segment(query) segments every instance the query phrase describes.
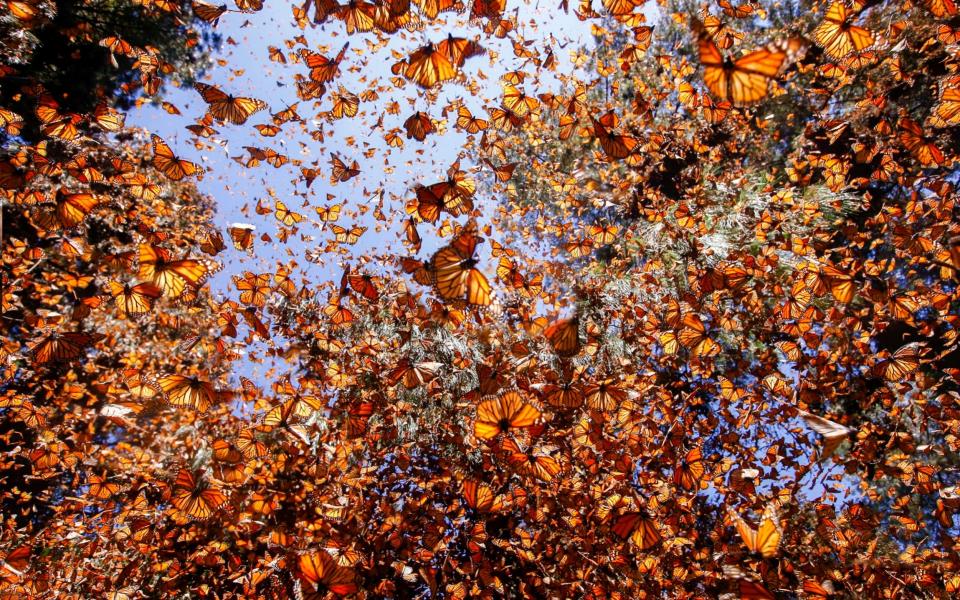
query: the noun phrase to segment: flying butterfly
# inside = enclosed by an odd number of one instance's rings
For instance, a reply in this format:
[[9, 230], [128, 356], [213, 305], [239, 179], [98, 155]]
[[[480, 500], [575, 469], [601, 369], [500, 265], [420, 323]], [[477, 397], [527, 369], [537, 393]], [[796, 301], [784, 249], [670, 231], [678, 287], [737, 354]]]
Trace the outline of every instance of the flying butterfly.
[[171, 374], [158, 379], [157, 383], [160, 387], [166, 401], [173, 406], [184, 407], [190, 407], [201, 413], [230, 396], [217, 389], [214, 384], [195, 376], [186, 376], [175, 374]]
[[79, 193], [70, 193], [61, 188], [56, 193], [56, 215], [59, 222], [64, 228], [71, 229], [81, 224], [89, 213], [103, 201], [100, 198], [90, 193], [83, 192]]
[[156, 299], [162, 296], [163, 292], [158, 286], [148, 282], [141, 283], [134, 285], [124, 284], [114, 281], [107, 283], [109, 292], [113, 298], [118, 314], [122, 316], [138, 316], [150, 312]]
[[614, 533], [623, 539], [630, 539], [639, 551], [647, 551], [654, 547], [662, 540], [662, 536], [654, 520], [644, 512], [632, 511], [619, 516], [612, 527]]
[[748, 550], [752, 553], [758, 554], [765, 558], [772, 558], [778, 555], [781, 540], [783, 533], [783, 529], [775, 503], [769, 503], [765, 509], [759, 527], [755, 529], [745, 522], [743, 518], [732, 509], [728, 508], [729, 515]]
[[91, 346], [102, 339], [103, 335], [95, 333], [73, 332], [53, 333], [39, 341], [29, 348], [34, 365], [41, 365], [52, 362], [63, 362], [77, 359]]
[[429, 115], [423, 112], [416, 112], [404, 121], [403, 126], [406, 132], [407, 139], [415, 139], [418, 141], [424, 141], [427, 135], [436, 131], [436, 129]]
[[155, 134], [151, 136], [153, 155], [152, 164], [165, 175], [170, 179], [174, 181], [179, 181], [188, 176], [204, 174], [204, 170], [195, 163], [182, 159], [175, 155], [167, 143], [161, 138]]
[[433, 270], [436, 288], [441, 297], [447, 300], [457, 300], [464, 299], [472, 305], [489, 305], [492, 301], [491, 286], [481, 271], [476, 268], [478, 261], [474, 256], [477, 245], [484, 239], [478, 236], [476, 223], [471, 220], [450, 244], [439, 250], [430, 260]]
[[227, 498], [220, 489], [205, 482], [197, 477], [190, 471], [182, 468], [172, 486], [170, 499], [172, 504], [180, 513], [197, 520], [206, 520], [213, 516], [217, 510], [227, 502]]
[[735, 59], [724, 55], [708, 35], [701, 33], [698, 43], [700, 61], [704, 68], [704, 81], [712, 94], [721, 101], [729, 101], [735, 106], [744, 106], [758, 102], [767, 96], [771, 83], [780, 72], [787, 56], [786, 52], [771, 47], [759, 49]]
[[331, 155], [331, 165], [330, 184], [336, 184], [340, 182], [345, 182], [359, 175], [360, 171], [359, 164], [354, 160], [349, 166], [345, 163], [336, 155]]
[[[354, 593], [358, 588], [354, 580], [354, 575], [352, 570], [338, 564], [336, 560], [324, 550], [317, 550], [300, 556], [298, 560], [298, 572], [300, 579], [314, 591], [319, 591], [322, 598], [327, 592], [342, 596]], [[314, 593], [309, 596], [314, 598]]]
[[559, 320], [553, 323], [544, 330], [544, 335], [554, 350], [559, 356], [568, 357], [576, 355], [580, 351], [579, 328], [580, 323], [578, 317], [573, 317]]
[[508, 390], [500, 392], [498, 396], [482, 401], [478, 406], [474, 426], [474, 435], [480, 440], [488, 440], [516, 429], [529, 427], [535, 423], [540, 416], [540, 411], [530, 404], [524, 394], [518, 390]]
[[326, 56], [315, 53], [305, 49], [300, 50], [300, 55], [307, 67], [311, 69], [309, 76], [311, 80], [320, 83], [327, 83], [333, 80], [339, 72], [341, 63], [349, 46], [349, 41], [341, 49], [335, 57], [331, 59]]
[[214, 86], [197, 82], [193, 87], [200, 93], [203, 99], [208, 105], [208, 113], [216, 120], [241, 125], [253, 114], [267, 108], [267, 104], [259, 99], [233, 96]]
[[616, 128], [619, 124], [619, 120], [615, 114], [611, 111], [601, 116], [600, 119], [592, 118], [594, 134], [607, 156], [612, 159], [623, 159], [632, 154], [637, 147], [639, 143], [637, 139], [626, 135], [611, 133], [610, 129]]
[[874, 43], [874, 39], [870, 32], [852, 22], [855, 15], [841, 2], [833, 2], [828, 8], [823, 20], [814, 32], [814, 38], [817, 44], [822, 47], [827, 55], [836, 60], [841, 60], [853, 53], [858, 53], [868, 48]]
[[152, 283], [162, 290], [166, 296], [175, 298], [181, 296], [188, 286], [195, 288], [200, 287], [210, 273], [210, 269], [204, 261], [193, 259], [173, 259], [168, 250], [145, 242], [139, 246], [139, 277]]

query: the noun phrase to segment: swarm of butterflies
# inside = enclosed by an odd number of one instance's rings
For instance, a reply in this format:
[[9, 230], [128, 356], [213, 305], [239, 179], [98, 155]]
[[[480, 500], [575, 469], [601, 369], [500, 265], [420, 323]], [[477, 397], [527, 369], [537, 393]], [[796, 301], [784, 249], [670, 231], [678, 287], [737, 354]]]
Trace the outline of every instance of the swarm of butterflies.
[[[518, 0], [307, 0], [283, 8], [294, 38], [272, 40], [267, 57], [297, 99], [282, 107], [236, 90], [232, 77], [182, 85], [203, 112], [177, 139], [125, 126], [125, 113], [105, 95], [91, 112], [73, 113], [21, 63], [0, 64], [0, 85], [17, 86], [20, 111], [0, 106], [1, 284], [0, 295], [0, 595], [39, 598], [743, 598], [948, 598], [960, 593], [960, 345], [960, 235], [955, 172], [960, 144], [960, 12], [951, 0], [770, 2], [601, 0], [525, 3]], [[120, 32], [96, 42], [127, 87], [176, 118], [181, 109], [160, 95], [174, 70], [156, 48], [129, 43]], [[171, 15], [186, 29], [240, 37], [246, 22], [268, 18], [262, 2], [134, 1], [145, 13]], [[263, 185], [242, 212], [250, 220], [218, 227], [215, 214], [234, 188], [199, 157], [215, 146]], [[46, 0], [6, 0], [7, 19], [23, 37], [49, 26], [74, 42], [95, 29], [88, 23], [61, 23]], [[587, 47], [568, 46], [564, 32], [536, 25], [548, 12], [584, 27]], [[237, 149], [217, 140], [241, 129], [265, 142]], [[332, 141], [358, 124], [369, 140]], [[91, 20], [104, 5], [87, 0]]]

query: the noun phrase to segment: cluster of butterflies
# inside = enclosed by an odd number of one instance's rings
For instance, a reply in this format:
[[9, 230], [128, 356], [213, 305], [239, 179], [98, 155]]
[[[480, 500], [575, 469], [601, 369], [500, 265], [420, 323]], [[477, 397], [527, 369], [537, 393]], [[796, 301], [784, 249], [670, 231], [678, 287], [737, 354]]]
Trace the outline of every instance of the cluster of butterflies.
[[[213, 227], [214, 206], [195, 186], [215, 179], [157, 135], [131, 132], [106, 97], [88, 115], [66, 111], [38, 82], [22, 87], [31, 114], [0, 107], [3, 272], [0, 401], [4, 525], [0, 533], [0, 592], [124, 598], [189, 594], [204, 597], [664, 597], [803, 598], [935, 596], [960, 591], [960, 563], [953, 552], [960, 492], [954, 470], [943, 467], [960, 448], [960, 370], [957, 323], [960, 235], [952, 170], [960, 137], [958, 9], [950, 2], [822, 1], [807, 16], [786, 15], [777, 4], [717, 2], [687, 10], [665, 1], [654, 27], [641, 0], [580, 0], [572, 16], [589, 23], [597, 47], [555, 57], [556, 42], [497, 0], [306, 1], [291, 8], [295, 27], [352, 36], [317, 49], [302, 34], [271, 47], [269, 61], [293, 66], [297, 102], [272, 113], [263, 99], [230, 94], [231, 84], [194, 83], [204, 114], [187, 127], [199, 149], [225, 132], [247, 128], [283, 142], [271, 149], [247, 144], [230, 168], [273, 167], [247, 223]], [[117, 34], [97, 41], [114, 59], [130, 59], [125, 85], [154, 96], [173, 69], [152, 46], [136, 47]], [[258, 19], [262, 3], [244, 0], [228, 6], [136, 0], [148, 12], [225, 27], [234, 11]], [[373, 179], [395, 171], [360, 160], [406, 144], [447, 168], [440, 180], [414, 161], [402, 195]], [[352, 140], [327, 152], [344, 119], [377, 119], [386, 149]], [[16, 0], [7, 7], [25, 32], [49, 22], [45, 3]], [[397, 236], [404, 250], [364, 248], [369, 228]], [[428, 156], [450, 127], [461, 138], [458, 156]], [[235, 252], [240, 258], [222, 293], [211, 292], [210, 279]], [[301, 206], [271, 185], [275, 173], [289, 173]], [[491, 78], [467, 61], [483, 54], [499, 66]], [[328, 230], [333, 239], [306, 251], [314, 232]], [[389, 84], [363, 72], [390, 65]], [[253, 266], [274, 251], [288, 262]], [[423, 107], [401, 116], [401, 102]]]

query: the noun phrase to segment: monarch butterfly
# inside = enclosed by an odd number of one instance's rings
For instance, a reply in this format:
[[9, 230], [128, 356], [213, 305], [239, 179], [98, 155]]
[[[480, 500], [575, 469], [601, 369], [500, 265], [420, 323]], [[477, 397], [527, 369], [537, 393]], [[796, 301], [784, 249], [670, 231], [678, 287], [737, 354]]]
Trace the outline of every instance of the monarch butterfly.
[[301, 555], [298, 561], [299, 575], [302, 581], [310, 586], [317, 592], [328, 592], [342, 596], [356, 592], [358, 588], [354, 582], [354, 573], [349, 569], [339, 565], [335, 559], [322, 549], [311, 553]]
[[455, 7], [455, 0], [414, 0], [414, 2], [421, 10], [426, 17], [430, 19], [435, 19], [440, 12], [450, 10]]
[[497, 166], [492, 163], [488, 160], [484, 159], [485, 164], [493, 171], [497, 181], [505, 182], [511, 179], [518, 164], [517, 162], [509, 163]]
[[699, 24], [716, 45], [720, 49], [729, 49], [735, 42], [740, 41], [743, 37], [743, 33], [737, 31], [731, 28], [728, 23], [722, 20], [716, 16], [708, 13], [704, 13]]
[[741, 577], [737, 581], [739, 596], [740, 600], [776, 600], [776, 597], [760, 583]]
[[256, 12], [262, 10], [263, 6], [263, 0], [234, 0], [234, 4], [240, 11], [245, 12]]
[[633, 12], [638, 7], [644, 4], [645, 0], [602, 0], [602, 3], [605, 9], [611, 13], [611, 15], [625, 15]]
[[752, 553], [760, 554], [765, 558], [772, 558], [778, 554], [783, 531], [775, 503], [769, 503], [765, 509], [759, 527], [755, 529], [746, 523], [740, 515], [728, 508], [729, 515], [748, 550]]
[[221, 122], [229, 121], [234, 124], [241, 125], [253, 114], [267, 108], [267, 104], [260, 99], [241, 97], [235, 97], [226, 93], [214, 86], [197, 82], [193, 87], [200, 93], [203, 99], [208, 105], [208, 113], [212, 118]]
[[337, 10], [337, 15], [340, 20], [344, 22], [348, 35], [358, 31], [362, 32], [371, 30], [374, 26], [375, 7], [371, 4], [362, 0], [351, 0], [345, 5], [344, 5]]
[[179, 181], [188, 176], [204, 174], [204, 170], [194, 163], [177, 157], [167, 143], [161, 138], [155, 134], [151, 136], [153, 155], [152, 164], [165, 175], [170, 179], [174, 181]]
[[98, 499], [107, 499], [114, 495], [120, 491], [120, 485], [116, 483], [110, 483], [104, 476], [91, 473], [87, 479], [88, 495]]
[[611, 244], [616, 238], [619, 229], [616, 225], [610, 224], [595, 223], [589, 226], [587, 232], [591, 237], [595, 245], [600, 246]]
[[448, 54], [440, 51], [432, 42], [429, 42], [406, 58], [406, 67], [403, 72], [404, 76], [424, 88], [430, 88], [440, 83], [454, 78], [456, 71], [453, 63]]
[[466, 60], [472, 57], [481, 55], [485, 50], [482, 46], [473, 41], [463, 38], [455, 37], [448, 33], [448, 37], [437, 45], [437, 50], [448, 58], [455, 68], [459, 68], [463, 66]]
[[947, 162], [943, 153], [932, 140], [926, 137], [920, 125], [911, 119], [902, 117], [899, 124], [901, 130], [899, 136], [901, 142], [920, 164], [925, 167], [942, 166]]
[[[810, 600], [826, 600], [836, 592], [832, 581], [828, 579], [821, 582], [813, 579], [808, 579], [803, 582], [802, 590]], [[958, 591], [948, 589], [946, 591]]]
[[497, 397], [484, 400], [478, 405], [474, 429], [474, 434], [478, 439], [487, 440], [514, 429], [524, 428], [533, 425], [540, 416], [540, 411], [528, 402], [525, 396], [519, 390], [508, 390], [500, 393]]
[[250, 153], [250, 158], [245, 162], [245, 166], [250, 167], [257, 166], [263, 161], [277, 168], [289, 162], [289, 158], [285, 155], [281, 154], [270, 148], [261, 148], [249, 146], [244, 146], [244, 149]]
[[489, 124], [488, 121], [474, 117], [470, 110], [463, 106], [458, 107], [458, 115], [456, 123], [456, 128], [465, 130], [467, 133], [474, 134], [487, 129]]
[[228, 441], [220, 439], [222, 440], [215, 440], [212, 444], [213, 456], [216, 461], [235, 464], [241, 462], [243, 457], [239, 450], [233, 447]]
[[200, 241], [199, 248], [205, 253], [211, 256], [215, 256], [226, 249], [222, 234], [218, 231], [214, 230], [206, 231], [205, 237]]
[[576, 355], [580, 351], [579, 328], [579, 318], [575, 316], [570, 318], [558, 320], [546, 328], [544, 334], [554, 351], [560, 356], [567, 357]]
[[395, 385], [402, 380], [403, 384], [406, 389], [412, 389], [426, 384], [435, 379], [439, 370], [443, 365], [438, 362], [424, 362], [412, 363], [406, 359], [402, 359], [393, 370], [388, 377], [388, 382], [391, 386]]
[[323, 313], [330, 318], [331, 323], [335, 325], [340, 325], [349, 323], [354, 321], [354, 315], [350, 309], [343, 305], [340, 298], [334, 298], [323, 309]]
[[600, 382], [589, 385], [584, 390], [588, 406], [593, 409], [599, 411], [611, 411], [617, 408], [618, 405], [627, 399], [626, 391], [621, 387], [616, 385], [612, 379], [608, 379]]
[[268, 453], [268, 448], [261, 440], [257, 438], [255, 432], [251, 429], [245, 429], [238, 434], [235, 444], [244, 458], [248, 459], [261, 458], [265, 457]]
[[468, 507], [481, 514], [486, 513], [500, 511], [503, 507], [503, 498], [495, 494], [492, 488], [485, 483], [471, 479], [463, 481], [461, 487], [461, 491]]
[[837, 301], [845, 304], [851, 302], [855, 294], [856, 290], [853, 277], [849, 274], [842, 271], [830, 265], [822, 265], [820, 268], [832, 295]]
[[503, 87], [503, 106], [520, 117], [525, 117], [530, 114], [539, 114], [540, 101], [535, 97], [526, 95], [525, 93], [514, 86], [506, 83]]
[[251, 305], [261, 307], [265, 305], [268, 295], [271, 291], [269, 275], [268, 273], [257, 274], [247, 271], [245, 271], [242, 278], [235, 276], [233, 278], [238, 291], [240, 291], [240, 302], [247, 305]]
[[704, 95], [702, 99], [702, 110], [704, 117], [709, 123], [714, 124], [720, 123], [725, 119], [731, 108], [732, 104], [728, 101], [715, 101], [708, 95]]
[[374, 302], [379, 299], [379, 292], [371, 276], [363, 273], [351, 273], [348, 277], [348, 281], [351, 288], [369, 301]]
[[806, 423], [815, 431], [824, 437], [824, 441], [820, 456], [821, 459], [829, 457], [849, 435], [852, 430], [844, 426], [819, 416], [801, 410], [799, 413]]
[[330, 184], [336, 184], [339, 182], [345, 182], [360, 174], [359, 164], [354, 160], [349, 167], [337, 156], [331, 155], [330, 161], [332, 168], [330, 178]]
[[712, 357], [719, 353], [721, 349], [719, 345], [707, 335], [705, 325], [698, 315], [694, 313], [688, 313], [683, 318], [682, 324], [683, 326], [677, 336], [678, 341], [690, 350], [691, 356], [698, 357]]
[[699, 448], [693, 448], [687, 452], [674, 468], [673, 480], [674, 484], [679, 486], [686, 490], [691, 491], [698, 489], [705, 472], [702, 453]]
[[729, 101], [735, 106], [743, 106], [760, 101], [767, 95], [770, 83], [778, 74], [787, 56], [786, 52], [765, 48], [751, 52], [735, 60], [722, 54], [713, 41], [704, 35], [700, 35], [698, 44], [700, 61], [704, 68], [704, 80], [711, 93], [722, 101]]
[[573, 258], [581, 258], [591, 253], [594, 245], [592, 239], [586, 238], [577, 238], [569, 241], [564, 244], [564, 248]]
[[321, 221], [325, 223], [331, 223], [336, 222], [339, 218], [343, 204], [335, 204], [328, 207], [316, 207], [315, 209]]
[[637, 139], [629, 136], [610, 133], [609, 128], [615, 128], [618, 124], [618, 119], [612, 111], [601, 116], [599, 120], [591, 117], [593, 124], [594, 135], [598, 140], [602, 148], [609, 158], [614, 159], [624, 159], [633, 153], [639, 143]]
[[191, 259], [173, 260], [167, 250], [145, 242], [139, 246], [139, 277], [151, 282], [162, 290], [165, 295], [175, 298], [181, 296], [188, 286], [195, 288], [200, 287], [210, 272], [208, 266], [200, 260]]
[[406, 119], [403, 124], [406, 134], [407, 139], [415, 139], [423, 142], [427, 135], [436, 130], [431, 119], [428, 114], [418, 111]]
[[278, 428], [289, 429], [293, 423], [300, 417], [299, 412], [299, 406], [301, 403], [299, 399], [294, 398], [278, 404], [269, 410], [264, 416], [261, 422], [262, 427], [266, 429]]
[[[11, 16], [22, 21], [26, 24], [32, 21], [37, 15], [40, 9], [39, 5], [35, 5], [29, 1], [13, 0], [8, 0], [6, 4]], [[27, 554], [29, 557], [29, 548]]]
[[110, 281], [107, 286], [113, 298], [118, 312], [121, 316], [137, 316], [149, 312], [152, 308], [153, 302], [163, 294], [162, 290], [154, 284], [147, 282], [137, 284], [132, 286], [114, 281]]
[[192, 7], [194, 15], [205, 22], [215, 25], [219, 19], [227, 10], [227, 6], [225, 5], [215, 6], [194, 0]]
[[326, 83], [332, 81], [339, 72], [340, 63], [341, 63], [349, 46], [349, 42], [346, 42], [335, 58], [331, 59], [323, 55], [318, 54], [305, 49], [300, 50], [300, 55], [309, 69], [311, 69], [309, 76], [311, 80], [320, 83]]
[[153, 378], [142, 374], [137, 369], [128, 369], [123, 372], [124, 383], [128, 390], [132, 398], [141, 402], [147, 403], [162, 395], [162, 391], [159, 386]]
[[579, 384], [572, 380], [561, 384], [552, 384], [545, 387], [544, 392], [547, 403], [554, 407], [565, 408], [579, 408], [584, 402], [584, 394]]
[[348, 229], [339, 225], [334, 224], [331, 227], [337, 242], [349, 244], [355, 244], [367, 229], [366, 227], [358, 226], [355, 225]]
[[470, 17], [473, 19], [478, 18], [499, 19], [506, 7], [506, 0], [473, 0]]
[[357, 115], [359, 107], [360, 100], [358, 96], [348, 91], [341, 85], [337, 92], [332, 95], [332, 107], [329, 115], [334, 119], [340, 119], [344, 117], [353, 117]]
[[22, 116], [5, 108], [0, 108], [0, 126], [7, 131], [7, 133], [13, 136], [19, 135], [23, 125], [24, 120]]
[[480, 305], [488, 305], [492, 302], [491, 287], [485, 276], [476, 267], [478, 262], [474, 255], [476, 247], [482, 240], [477, 234], [476, 223], [471, 220], [463, 229], [451, 244], [441, 249], [432, 257], [430, 262], [434, 269], [435, 286], [441, 297], [448, 300], [465, 299], [471, 304]]
[[255, 226], [249, 224], [239, 223], [233, 223], [228, 228], [228, 232], [236, 249], [241, 251], [251, 249], [253, 246]]
[[960, 123], [960, 87], [957, 85], [960, 81], [955, 78], [951, 78], [942, 82], [940, 86], [939, 102], [935, 107], [933, 113], [934, 126], [943, 127]]
[[100, 46], [108, 49], [111, 54], [119, 54], [130, 57], [134, 56], [134, 48], [130, 43], [116, 36], [108, 36], [99, 41]]
[[227, 497], [216, 487], [197, 479], [192, 472], [186, 469], [181, 469], [172, 487], [171, 494], [171, 502], [179, 512], [194, 519], [205, 520], [211, 517], [227, 501]]
[[0, 562], [0, 582], [7, 584], [11, 584], [20, 581], [24, 574], [30, 563], [30, 557], [32, 552], [31, 545], [27, 544], [15, 548], [4, 555]]
[[536, 447], [532, 446], [525, 448], [509, 437], [502, 443], [502, 449], [508, 453], [508, 461], [511, 466], [523, 475], [531, 475], [545, 482], [550, 482], [562, 469], [561, 464], [549, 454], [557, 449], [553, 446]]
[[93, 209], [101, 203], [101, 199], [89, 193], [68, 193], [61, 187], [56, 194], [56, 215], [61, 225], [65, 228], [70, 229], [79, 225]]
[[522, 124], [523, 120], [520, 116], [504, 107], [487, 107], [486, 109], [490, 115], [490, 119], [496, 129], [508, 133]]
[[71, 113], [63, 114], [59, 112], [59, 104], [51, 98], [43, 96], [35, 112], [42, 124], [41, 130], [43, 134], [69, 141], [76, 139], [79, 135], [78, 125], [82, 122], [83, 118], [79, 114]]
[[436, 270], [430, 262], [426, 262], [412, 258], [405, 257], [401, 259], [401, 265], [405, 273], [412, 273], [416, 282], [422, 285], [434, 285], [436, 281]]
[[102, 334], [75, 332], [67, 332], [63, 333], [53, 333], [35, 344], [29, 350], [35, 365], [41, 365], [50, 362], [60, 362], [73, 360], [79, 358], [84, 351], [98, 341], [104, 338]]
[[277, 200], [274, 215], [276, 219], [284, 225], [288, 226], [292, 226], [303, 220], [303, 215], [294, 211], [290, 211], [284, 202]]
[[884, 378], [891, 382], [901, 381], [908, 375], [916, 371], [919, 367], [921, 358], [920, 353], [920, 344], [917, 342], [904, 345], [900, 348], [888, 359], [880, 363], [880, 367]]
[[646, 551], [654, 547], [661, 541], [662, 537], [653, 519], [642, 512], [631, 511], [619, 516], [612, 527], [614, 533], [623, 539], [629, 538], [640, 551]]
[[863, 28], [852, 24], [852, 20], [855, 15], [841, 2], [834, 2], [828, 8], [823, 20], [814, 32], [814, 38], [817, 44], [824, 48], [824, 52], [830, 57], [836, 60], [840, 60], [855, 52], [859, 52], [874, 44], [874, 39], [870, 32]]
[[191, 407], [200, 412], [204, 412], [211, 406], [219, 402], [228, 395], [221, 392], [210, 382], [201, 379], [195, 376], [185, 376], [172, 374], [160, 378], [157, 382], [166, 399], [171, 405], [181, 407]]
[[456, 217], [460, 214], [458, 210], [460, 203], [458, 197], [453, 197], [454, 203], [448, 206], [445, 201], [449, 187], [444, 181], [428, 186], [417, 185], [415, 189], [416, 198], [407, 204], [406, 211], [411, 215], [415, 214], [423, 221], [434, 223], [438, 220], [441, 212], [445, 210]]
[[101, 102], [95, 107], [93, 115], [95, 123], [100, 127], [106, 131], [117, 131], [123, 127], [125, 120], [125, 116], [108, 106], [105, 102]]
[[747, 3], [734, 6], [731, 4], [730, 0], [718, 0], [718, 4], [727, 16], [738, 18], [744, 18], [754, 13], [755, 8], [752, 3]]

